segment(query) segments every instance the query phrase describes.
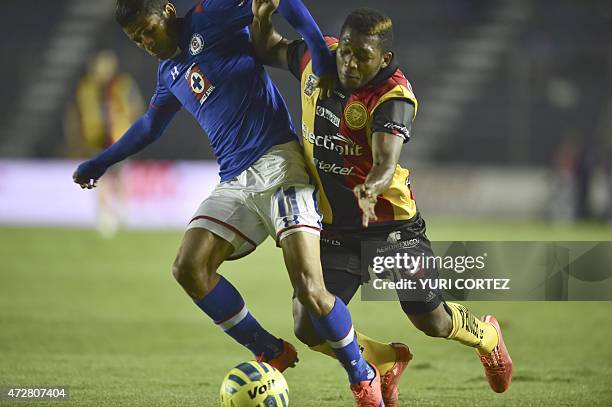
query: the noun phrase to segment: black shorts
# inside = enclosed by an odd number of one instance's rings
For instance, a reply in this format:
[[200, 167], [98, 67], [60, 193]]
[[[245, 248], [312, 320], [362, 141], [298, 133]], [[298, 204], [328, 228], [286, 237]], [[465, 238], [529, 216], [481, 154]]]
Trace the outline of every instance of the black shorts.
[[[353, 297], [363, 281], [361, 266], [361, 243], [365, 241], [390, 242], [406, 242], [408, 248], [402, 250], [416, 256], [424, 254], [428, 256], [433, 256], [433, 251], [430, 242], [426, 236], [426, 226], [424, 220], [417, 214], [411, 221], [399, 223], [382, 227], [375, 227], [362, 231], [354, 232], [332, 231], [323, 229], [321, 233], [321, 260], [325, 283], [328, 290], [348, 304]], [[403, 311], [408, 314], [420, 314], [429, 312], [437, 308], [442, 301], [442, 294], [437, 290], [429, 292], [419, 301], [400, 301]], [[429, 278], [437, 278], [437, 269], [427, 271]]]

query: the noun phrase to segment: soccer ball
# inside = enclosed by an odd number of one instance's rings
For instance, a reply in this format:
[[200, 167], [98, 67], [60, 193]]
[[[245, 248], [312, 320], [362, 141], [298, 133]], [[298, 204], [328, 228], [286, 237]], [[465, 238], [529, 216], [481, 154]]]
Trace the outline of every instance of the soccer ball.
[[221, 385], [220, 392], [220, 397], [221, 407], [285, 407], [289, 405], [289, 392], [287, 383], [281, 372], [268, 364], [263, 362], [249, 361], [240, 364], [231, 369], [225, 377]]

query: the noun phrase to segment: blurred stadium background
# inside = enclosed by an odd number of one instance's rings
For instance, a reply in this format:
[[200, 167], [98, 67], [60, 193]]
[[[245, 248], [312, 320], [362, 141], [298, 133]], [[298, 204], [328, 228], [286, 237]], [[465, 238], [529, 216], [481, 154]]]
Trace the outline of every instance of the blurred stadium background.
[[[187, 112], [180, 112], [163, 137], [117, 171], [104, 177], [99, 192], [83, 191], [70, 180], [76, 165], [114, 137], [108, 127], [91, 137], [84, 130], [89, 113], [110, 117], [104, 106], [87, 104], [87, 79], [100, 52], [114, 51], [122, 81], [113, 74], [103, 91], [106, 98], [131, 101], [115, 117], [114, 125], [138, 113], [154, 91], [157, 62], [131, 44], [112, 19], [114, 1], [63, 0], [28, 2], [6, 0], [2, 2], [4, 34], [0, 40], [2, 97], [0, 101], [0, 258], [0, 385], [71, 384], [74, 405], [215, 405], [217, 387], [227, 369], [247, 356], [203, 319], [171, 280], [169, 269], [186, 221], [218, 180], [215, 159], [201, 130]], [[346, 13], [359, 6], [376, 7], [394, 18], [396, 54], [421, 103], [412, 138], [402, 154], [402, 163], [411, 169], [416, 198], [434, 240], [612, 240], [612, 3], [608, 0], [416, 0], [339, 0], [331, 2], [305, 0], [325, 34], [337, 35]], [[406, 321], [395, 305], [355, 302], [356, 321], [387, 340], [402, 339], [416, 348], [415, 369], [407, 380], [405, 401], [419, 405], [612, 405], [612, 355], [605, 342], [610, 334], [610, 303], [519, 303], [473, 304], [475, 311], [494, 310], [508, 326], [507, 340], [521, 366], [513, 389], [504, 398], [494, 397], [483, 384], [477, 360], [449, 344], [431, 342], [403, 323], [388, 328], [389, 321]], [[289, 292], [280, 257], [269, 242], [247, 259], [224, 267], [261, 319], [287, 338], [292, 337], [288, 297], [261, 299], [262, 277], [267, 291]], [[303, 349], [303, 370], [287, 373], [297, 406], [350, 406], [340, 369]], [[299, 96], [292, 76], [271, 68], [299, 130]], [[176, 0], [180, 15], [187, 11], [194, 1]], [[306, 378], [310, 376], [331, 378], [320, 384]]]

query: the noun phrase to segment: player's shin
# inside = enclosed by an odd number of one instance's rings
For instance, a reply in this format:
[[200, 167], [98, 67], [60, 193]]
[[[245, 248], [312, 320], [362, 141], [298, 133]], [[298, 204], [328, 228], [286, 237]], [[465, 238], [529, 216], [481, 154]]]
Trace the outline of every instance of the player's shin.
[[347, 372], [350, 382], [354, 384], [367, 380], [371, 380], [375, 375], [374, 371], [363, 358], [358, 345], [350, 314], [346, 305], [337, 296], [334, 305], [330, 312], [326, 315], [319, 317], [310, 312], [310, 316], [313, 326], [318, 335], [326, 340], [338, 360], [343, 366]]
[[282, 340], [275, 337], [263, 328], [248, 310], [243, 299], [234, 286], [222, 277], [212, 291], [202, 299], [195, 301], [196, 305], [230, 336], [247, 348], [256, 356], [264, 356], [272, 359], [282, 351]]
[[465, 345], [476, 348], [480, 354], [488, 354], [494, 349], [498, 342], [498, 335], [493, 325], [487, 322], [480, 320], [465, 307], [461, 304], [446, 302], [446, 308], [452, 319], [452, 329], [450, 334], [447, 339], [455, 340]]
[[[362, 352], [363, 358], [376, 367], [381, 375], [385, 375], [395, 364], [397, 357], [396, 351], [390, 344], [379, 342], [357, 331], [355, 331], [357, 342]], [[324, 343], [308, 347], [312, 350], [335, 358], [336, 356], [333, 350], [327, 342], [322, 342]]]

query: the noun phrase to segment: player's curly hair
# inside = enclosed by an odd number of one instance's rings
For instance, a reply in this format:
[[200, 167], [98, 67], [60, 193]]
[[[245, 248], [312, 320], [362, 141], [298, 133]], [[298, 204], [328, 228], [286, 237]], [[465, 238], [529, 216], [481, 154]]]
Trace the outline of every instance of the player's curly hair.
[[374, 35], [378, 36], [384, 51], [391, 51], [393, 44], [393, 24], [391, 18], [374, 9], [366, 8], [359, 8], [350, 13], [346, 19], [342, 27], [341, 32], [343, 32], [349, 27], [364, 35]]
[[161, 13], [164, 7], [170, 0], [116, 0], [115, 19], [123, 28], [136, 21], [143, 16], [155, 13]]

